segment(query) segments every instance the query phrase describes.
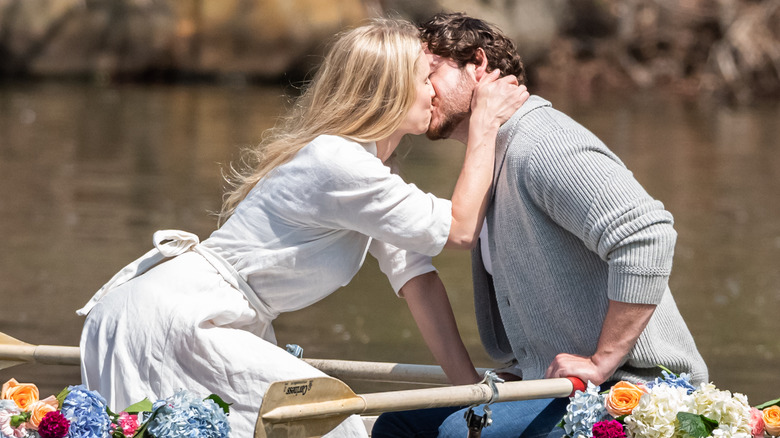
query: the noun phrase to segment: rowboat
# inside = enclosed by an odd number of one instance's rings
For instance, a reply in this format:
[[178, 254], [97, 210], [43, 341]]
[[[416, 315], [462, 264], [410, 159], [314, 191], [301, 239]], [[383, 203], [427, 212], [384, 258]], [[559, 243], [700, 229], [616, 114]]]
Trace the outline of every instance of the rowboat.
[[[486, 380], [478, 384], [447, 386], [447, 378], [440, 366], [428, 365], [319, 359], [302, 359], [330, 376], [272, 383], [266, 393], [259, 411], [254, 438], [322, 436], [351, 415], [361, 415], [369, 434], [379, 413], [416, 409], [483, 404], [497, 402], [571, 396], [576, 390], [584, 389], [583, 382], [575, 378], [564, 378], [506, 382]], [[80, 362], [79, 348], [74, 346], [32, 345], [0, 332], [0, 370], [26, 363], [79, 366]], [[400, 390], [361, 394], [356, 394], [340, 379], [419, 384], [429, 386], [421, 389]], [[482, 368], [477, 371], [484, 375], [491, 370]]]

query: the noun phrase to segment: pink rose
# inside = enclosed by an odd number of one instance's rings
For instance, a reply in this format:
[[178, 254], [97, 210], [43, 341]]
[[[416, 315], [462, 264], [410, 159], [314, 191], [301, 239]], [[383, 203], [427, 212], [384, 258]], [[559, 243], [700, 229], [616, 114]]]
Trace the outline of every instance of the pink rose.
[[763, 415], [762, 411], [754, 407], [750, 411], [750, 422], [749, 422], [753, 436], [758, 437], [763, 437], [764, 433], [764, 426]]

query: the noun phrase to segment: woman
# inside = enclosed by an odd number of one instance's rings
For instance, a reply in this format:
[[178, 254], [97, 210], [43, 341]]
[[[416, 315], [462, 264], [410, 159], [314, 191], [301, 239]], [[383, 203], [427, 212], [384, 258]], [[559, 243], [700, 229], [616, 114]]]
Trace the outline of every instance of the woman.
[[[316, 376], [323, 374], [276, 346], [271, 322], [279, 313], [299, 309], [316, 302], [348, 282], [360, 267], [368, 250], [377, 258], [396, 291], [412, 290], [417, 308], [434, 302], [419, 292], [431, 282], [430, 258], [447, 246], [467, 248], [474, 244], [482, 220], [491, 179], [497, 129], [528, 97], [512, 78], [499, 80], [495, 74], [483, 79], [474, 100], [469, 142], [463, 168], [450, 204], [405, 183], [385, 165], [403, 135], [425, 133], [430, 119], [433, 90], [427, 79], [429, 67], [413, 25], [402, 21], [378, 20], [340, 36], [289, 118], [256, 152], [257, 161], [226, 197], [221, 218], [225, 223], [200, 245], [195, 235], [176, 231], [158, 231], [154, 236], [155, 249], [117, 274], [79, 312], [87, 315], [81, 341], [83, 382], [104, 395], [117, 410], [145, 397], [163, 396], [183, 387], [201, 393], [218, 393], [232, 405], [230, 419], [234, 437], [251, 437], [264, 391], [272, 381]], [[460, 383], [478, 378], [457, 334], [451, 312], [444, 312], [444, 327], [424, 322], [421, 328], [428, 344], [442, 342], [455, 349], [458, 365], [449, 369], [451, 379]], [[365, 436], [365, 430], [358, 418], [350, 418], [334, 431], [334, 436]]]

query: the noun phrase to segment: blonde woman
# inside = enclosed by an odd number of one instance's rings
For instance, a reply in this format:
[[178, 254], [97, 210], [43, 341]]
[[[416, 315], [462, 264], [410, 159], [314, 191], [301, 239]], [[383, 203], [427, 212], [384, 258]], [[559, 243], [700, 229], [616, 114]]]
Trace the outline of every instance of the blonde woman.
[[[289, 116], [253, 153], [255, 160], [226, 196], [220, 228], [201, 244], [195, 235], [178, 231], [155, 232], [155, 248], [112, 278], [79, 313], [87, 315], [81, 341], [83, 382], [106, 397], [113, 409], [121, 409], [138, 400], [168, 395], [181, 387], [205, 394], [218, 393], [231, 403], [231, 426], [235, 437], [251, 437], [265, 388], [273, 381], [323, 375], [277, 346], [271, 323], [278, 314], [309, 306], [349, 282], [361, 266], [367, 251], [376, 257], [397, 293], [406, 298], [424, 337], [454, 383], [471, 383], [479, 379], [459, 337], [446, 294], [429, 260], [445, 246], [468, 249], [474, 245], [483, 218], [492, 175], [496, 130], [529, 96], [514, 78], [499, 79], [494, 74], [480, 81], [472, 104], [471, 129], [464, 165], [451, 202], [422, 192], [392, 173], [386, 164], [403, 135], [425, 133], [430, 120], [433, 90], [428, 80], [429, 68], [414, 26], [404, 21], [378, 20], [343, 34], [332, 47], [319, 70]], [[332, 433], [336, 436], [365, 436], [360, 419], [350, 418]]]

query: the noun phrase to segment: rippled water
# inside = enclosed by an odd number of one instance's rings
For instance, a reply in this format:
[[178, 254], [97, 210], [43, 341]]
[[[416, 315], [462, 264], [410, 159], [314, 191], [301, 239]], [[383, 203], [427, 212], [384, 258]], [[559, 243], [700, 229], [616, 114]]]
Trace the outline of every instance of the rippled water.
[[[238, 148], [254, 143], [286, 102], [281, 89], [272, 87], [168, 86], [99, 88], [85, 84], [46, 84], [0, 85], [0, 331], [31, 343], [77, 345], [82, 320], [73, 313], [116, 271], [151, 247], [151, 233], [162, 228], [184, 228], [206, 238], [216, 223], [208, 212], [218, 209], [221, 191], [220, 167], [237, 157]], [[776, 199], [780, 182], [780, 106], [733, 109], [705, 103], [694, 104], [650, 94], [598, 96], [583, 102], [559, 97], [553, 102], [602, 137], [632, 169], [641, 183], [674, 214], [679, 235], [671, 288], [711, 370], [711, 378], [718, 387], [746, 393], [754, 404], [780, 396], [778, 321], [780, 310], [780, 208]], [[397, 299], [370, 259], [351, 284], [309, 309], [281, 316], [275, 325], [280, 344], [299, 343], [308, 357], [433, 363], [402, 300]], [[405, 177], [425, 189], [449, 197], [464, 149], [456, 143], [413, 139], [402, 144]], [[451, 298], [466, 343], [478, 366], [492, 366], [479, 345], [472, 309], [469, 260], [465, 252], [446, 251], [435, 259]], [[38, 383], [45, 394], [80, 381], [77, 367], [36, 365], [0, 371], [2, 382], [11, 377]]]

